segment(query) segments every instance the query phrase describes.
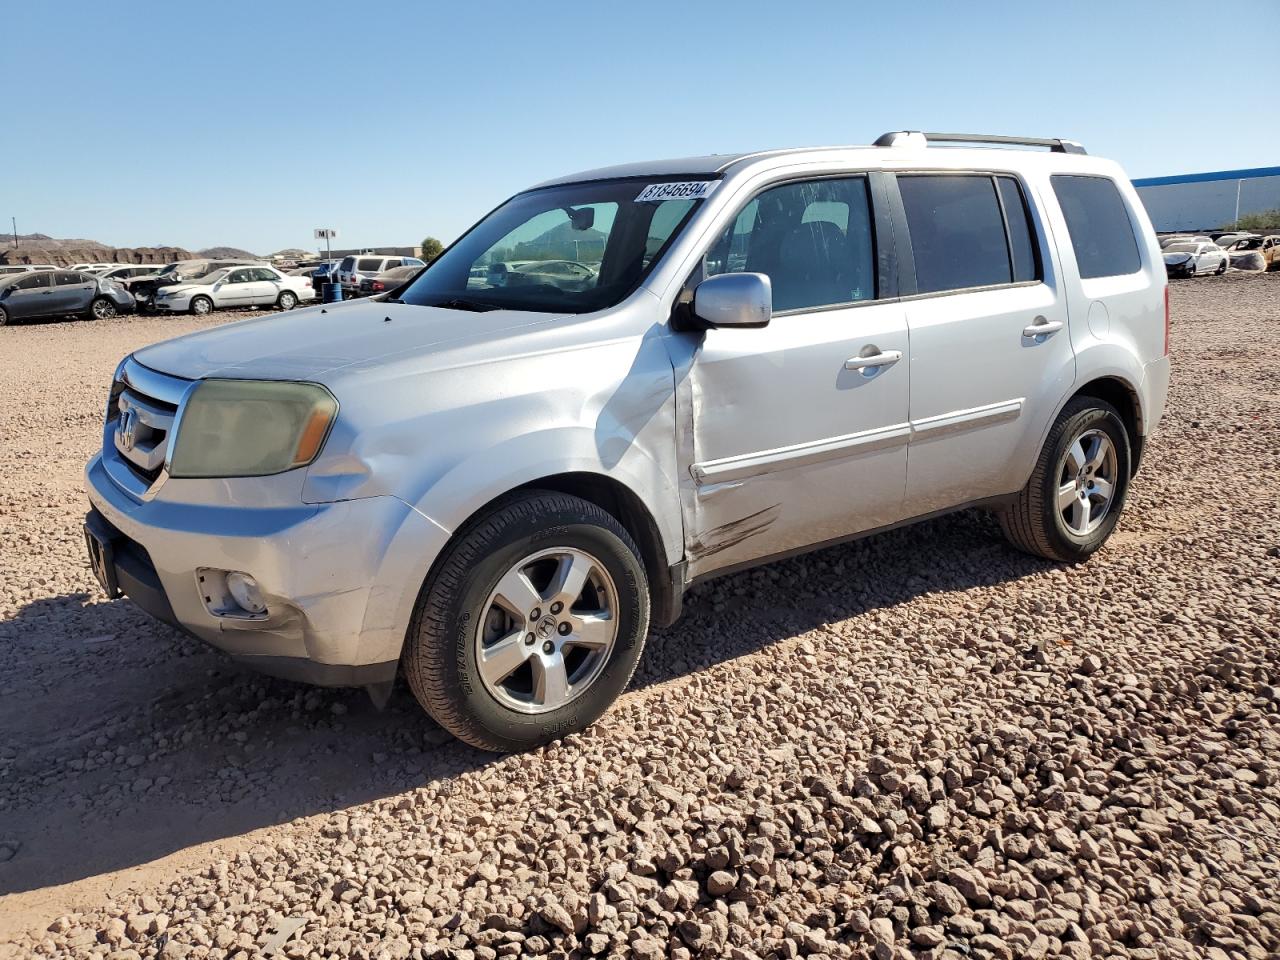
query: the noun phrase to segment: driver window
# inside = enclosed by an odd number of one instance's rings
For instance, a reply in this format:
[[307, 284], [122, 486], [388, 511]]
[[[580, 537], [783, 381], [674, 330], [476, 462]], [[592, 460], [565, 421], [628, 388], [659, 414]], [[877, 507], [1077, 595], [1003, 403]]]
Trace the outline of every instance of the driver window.
[[704, 275], [752, 271], [770, 276], [775, 311], [779, 312], [858, 302], [875, 298], [875, 260], [870, 208], [865, 177], [788, 183], [765, 191], [746, 205], [704, 259]]
[[27, 290], [47, 288], [51, 286], [52, 273], [43, 271], [34, 273], [30, 276], [16, 282], [13, 286], [14, 289], [21, 290]]

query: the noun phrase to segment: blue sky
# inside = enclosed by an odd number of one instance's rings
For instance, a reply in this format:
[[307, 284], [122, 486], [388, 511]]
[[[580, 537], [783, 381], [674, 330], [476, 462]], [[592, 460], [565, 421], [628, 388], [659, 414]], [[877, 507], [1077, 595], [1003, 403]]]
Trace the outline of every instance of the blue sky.
[[1280, 164], [1280, 121], [1274, 65], [1280, 3], [1207, 7], [1202, 1], [1017, 3], [968, 2], [854, 3], [508, 3], [326, 2], [104, 3], [70, 1], [6, 5], [0, 39], [10, 98], [0, 126], [0, 219], [16, 216], [19, 232], [90, 238], [117, 245], [240, 246], [262, 254], [288, 246], [311, 247], [314, 226], [337, 226], [342, 246], [415, 243], [428, 233], [447, 241], [511, 193], [552, 175], [628, 160], [788, 146], [868, 142], [884, 130], [910, 128], [1071, 137], [1139, 177]]

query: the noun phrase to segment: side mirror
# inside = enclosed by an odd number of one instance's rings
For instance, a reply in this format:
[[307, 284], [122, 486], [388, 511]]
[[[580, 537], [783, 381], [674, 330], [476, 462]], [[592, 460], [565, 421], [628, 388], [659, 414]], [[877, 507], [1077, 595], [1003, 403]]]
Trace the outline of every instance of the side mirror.
[[769, 323], [772, 312], [772, 294], [770, 277], [759, 273], [729, 273], [713, 276], [701, 282], [694, 290], [692, 312], [700, 320], [712, 327], [763, 327]]

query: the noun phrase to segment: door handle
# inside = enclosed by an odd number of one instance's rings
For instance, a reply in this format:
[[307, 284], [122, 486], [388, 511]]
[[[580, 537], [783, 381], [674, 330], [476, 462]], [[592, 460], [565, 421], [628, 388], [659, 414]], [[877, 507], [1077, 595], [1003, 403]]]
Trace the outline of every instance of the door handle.
[[1022, 336], [1031, 339], [1052, 334], [1062, 329], [1064, 325], [1062, 321], [1050, 321], [1042, 316], [1037, 316], [1032, 324], [1023, 329]]
[[877, 368], [891, 365], [899, 361], [903, 352], [895, 350], [877, 352], [866, 355], [861, 355], [847, 359], [844, 364], [846, 370], [863, 370], [869, 368]]

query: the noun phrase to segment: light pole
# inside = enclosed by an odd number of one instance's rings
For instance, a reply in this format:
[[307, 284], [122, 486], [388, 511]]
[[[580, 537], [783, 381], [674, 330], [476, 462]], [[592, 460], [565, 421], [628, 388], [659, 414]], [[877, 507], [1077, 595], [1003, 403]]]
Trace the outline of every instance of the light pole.
[[1240, 212], [1241, 191], [1243, 180], [1238, 178], [1237, 183], [1237, 189], [1235, 207], [1235, 219], [1233, 225], [1235, 229], [1239, 230]]

